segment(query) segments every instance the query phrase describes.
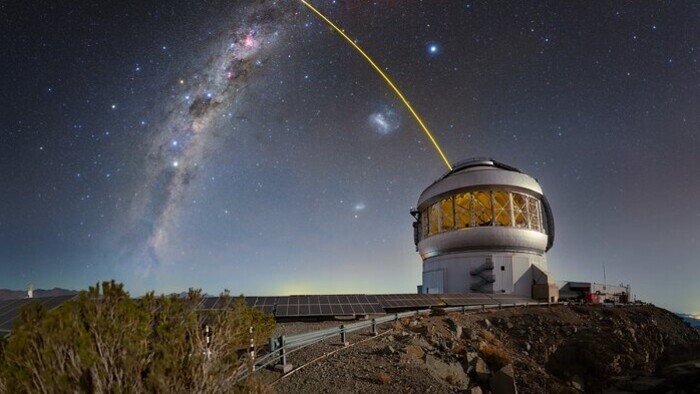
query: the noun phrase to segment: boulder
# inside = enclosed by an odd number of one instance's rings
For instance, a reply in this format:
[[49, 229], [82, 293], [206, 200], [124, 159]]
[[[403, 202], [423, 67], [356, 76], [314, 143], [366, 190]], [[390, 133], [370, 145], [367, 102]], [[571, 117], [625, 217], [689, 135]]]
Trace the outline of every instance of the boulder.
[[465, 354], [466, 350], [465, 346], [460, 343], [455, 341], [452, 344], [451, 352], [455, 355], [459, 357]]
[[408, 342], [409, 344], [418, 346], [424, 350], [433, 350], [433, 346], [424, 339], [425, 338], [419, 337], [412, 337]]
[[466, 361], [471, 364], [478, 356], [478, 354], [477, 352], [469, 351], [466, 354]]
[[491, 376], [491, 372], [488, 366], [484, 360], [479, 357], [476, 357], [474, 363], [474, 371], [479, 382], [488, 382]]
[[462, 337], [463, 333], [463, 329], [461, 326], [457, 325], [455, 325], [454, 330], [455, 336], [458, 340], [459, 339]]
[[422, 359], [425, 353], [421, 347], [414, 345], [410, 345], [409, 343], [404, 349], [404, 350], [408, 355], [418, 359]]
[[478, 386], [473, 386], [469, 392], [471, 394], [483, 394], [482, 388]]
[[515, 383], [514, 371], [512, 364], [508, 364], [502, 368], [491, 377], [490, 382], [490, 389], [493, 394], [517, 394], [517, 389]]
[[447, 382], [450, 384], [463, 390], [467, 390], [469, 383], [469, 379], [459, 363], [455, 362], [446, 362], [436, 357], [429, 355], [425, 355], [425, 364], [431, 374], [436, 378]]

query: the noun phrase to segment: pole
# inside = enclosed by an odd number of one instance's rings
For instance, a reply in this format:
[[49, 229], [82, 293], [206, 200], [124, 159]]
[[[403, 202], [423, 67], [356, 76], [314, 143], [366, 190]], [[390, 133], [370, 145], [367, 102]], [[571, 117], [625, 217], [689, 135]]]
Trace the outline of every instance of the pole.
[[253, 367], [254, 369], [255, 355], [255, 347], [253, 331], [253, 326], [250, 326], [249, 331], [250, 343], [249, 348], [249, 352], [251, 359], [253, 363]]
[[280, 361], [283, 368], [287, 365], [286, 359], [286, 351], [284, 345], [285, 347], [285, 336], [283, 335], [279, 337], [279, 349]]
[[607, 284], [606, 273], [606, 269], [605, 264], [603, 264], [604, 278], [604, 290], [607, 294]]
[[343, 325], [340, 326], [341, 334], [341, 341], [344, 347], [349, 345], [346, 339], [346, 333], [345, 326]]
[[207, 324], [204, 329], [205, 343], [206, 348], [205, 353], [207, 360], [210, 360], [211, 356], [211, 352], [210, 348], [211, 342], [211, 331], [209, 325]]

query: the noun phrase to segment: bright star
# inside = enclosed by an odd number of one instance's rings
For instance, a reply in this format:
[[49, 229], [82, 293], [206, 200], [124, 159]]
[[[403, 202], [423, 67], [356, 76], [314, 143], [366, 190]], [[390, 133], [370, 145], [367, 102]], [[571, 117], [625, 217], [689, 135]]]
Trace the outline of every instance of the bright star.
[[426, 47], [429, 56], [436, 56], [440, 53], [441, 47], [439, 43], [435, 42], [429, 42]]

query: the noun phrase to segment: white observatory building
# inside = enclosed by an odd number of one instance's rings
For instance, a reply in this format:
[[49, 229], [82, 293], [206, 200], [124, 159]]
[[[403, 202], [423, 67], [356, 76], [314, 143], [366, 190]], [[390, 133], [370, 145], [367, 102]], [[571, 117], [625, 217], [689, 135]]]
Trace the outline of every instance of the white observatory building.
[[417, 210], [412, 212], [416, 220], [414, 224], [415, 243], [423, 261], [422, 286], [418, 286], [421, 293], [505, 293], [553, 302], [558, 300], [558, 289], [547, 268], [546, 252], [552, 247], [554, 239], [554, 223], [550, 207], [537, 181], [519, 170], [489, 158], [477, 158], [460, 162], [450, 171], [425, 189], [418, 200]]

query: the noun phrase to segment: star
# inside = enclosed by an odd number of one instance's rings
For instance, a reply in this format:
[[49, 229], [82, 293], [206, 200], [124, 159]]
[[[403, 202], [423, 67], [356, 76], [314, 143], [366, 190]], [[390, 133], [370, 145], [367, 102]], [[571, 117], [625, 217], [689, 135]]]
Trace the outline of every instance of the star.
[[429, 42], [426, 46], [427, 53], [430, 57], [434, 57], [440, 54], [441, 50], [441, 46], [439, 43], [435, 42]]

